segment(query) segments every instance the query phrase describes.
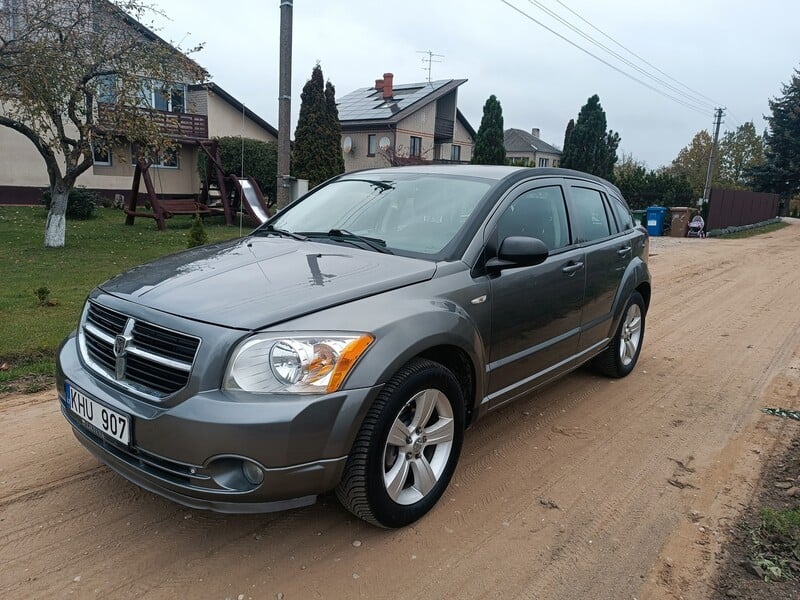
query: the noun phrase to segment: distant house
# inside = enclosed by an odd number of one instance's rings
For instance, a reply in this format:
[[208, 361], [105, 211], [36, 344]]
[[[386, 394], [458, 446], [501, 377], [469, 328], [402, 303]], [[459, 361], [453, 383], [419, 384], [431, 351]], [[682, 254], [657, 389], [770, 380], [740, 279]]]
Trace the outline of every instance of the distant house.
[[[277, 140], [277, 130], [231, 95], [214, 83], [191, 85], [184, 82], [172, 82], [168, 87], [142, 77], [139, 107], [150, 114], [163, 132], [181, 144], [177, 151], [159, 159], [150, 169], [157, 193], [165, 197], [194, 195], [200, 193], [200, 178], [197, 166], [200, 141], [213, 137], [242, 136], [266, 141]], [[41, 201], [43, 190], [50, 185], [44, 161], [33, 145], [27, 138], [7, 127], [0, 127], [0, 203], [36, 204]], [[77, 179], [77, 185], [97, 191], [107, 197], [130, 193], [134, 170], [133, 148], [125, 141], [116, 144], [110, 152], [94, 148], [94, 165]], [[97, 98], [97, 124], [100, 129], [112, 121], [114, 106], [100, 94]], [[150, 39], [161, 38], [126, 14], [124, 18], [134, 33]], [[113, 78], [109, 78], [109, 98], [113, 93]], [[0, 1], [0, 10], [5, 5]]]
[[337, 104], [342, 131], [342, 146], [346, 171], [383, 166], [390, 164], [428, 161], [441, 162], [470, 162], [476, 132], [457, 108], [457, 88], [468, 80], [454, 79], [395, 85], [392, 73], [384, 73], [383, 79], [376, 79], [374, 86], [358, 89], [340, 98]]
[[516, 164], [534, 167], [557, 167], [561, 157], [562, 151], [540, 139], [540, 130], [536, 127], [529, 132], [519, 129], [512, 128], [504, 131], [504, 144], [506, 152], [506, 157], [510, 164]]

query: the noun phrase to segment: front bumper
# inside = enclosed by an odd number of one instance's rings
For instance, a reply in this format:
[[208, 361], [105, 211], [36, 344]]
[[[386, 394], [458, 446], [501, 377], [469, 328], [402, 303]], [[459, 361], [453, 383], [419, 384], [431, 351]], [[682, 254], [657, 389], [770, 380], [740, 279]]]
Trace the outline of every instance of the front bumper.
[[[135, 398], [84, 368], [79, 358], [75, 337], [69, 337], [62, 346], [58, 356], [57, 384], [61, 409], [79, 441], [98, 459], [138, 486], [189, 507], [230, 513], [263, 512], [288, 509], [313, 503], [317, 495], [333, 489], [341, 478], [348, 454], [364, 416], [382, 386], [345, 391], [323, 396], [263, 396], [214, 390], [198, 392], [166, 405]], [[92, 399], [131, 418], [133, 435], [129, 446], [122, 445], [85, 422], [68, 408], [64, 390], [66, 381]], [[243, 463], [257, 464], [264, 480], [256, 484], [242, 474]]]

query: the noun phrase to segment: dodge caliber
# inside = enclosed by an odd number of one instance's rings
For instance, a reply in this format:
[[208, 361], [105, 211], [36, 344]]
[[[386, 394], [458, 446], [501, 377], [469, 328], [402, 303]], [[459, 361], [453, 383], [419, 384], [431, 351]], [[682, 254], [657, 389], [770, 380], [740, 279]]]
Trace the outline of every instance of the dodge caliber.
[[75, 331], [63, 342], [58, 355], [58, 392], [61, 409], [79, 441], [111, 469], [143, 488], [190, 507], [225, 512], [264, 512], [304, 506], [331, 490], [353, 514], [381, 527], [401, 527], [425, 515], [443, 494], [456, 468], [465, 430], [485, 415], [586, 363], [612, 378], [629, 375], [641, 351], [651, 293], [647, 232], [636, 225], [618, 189], [602, 179], [576, 171], [492, 166], [419, 166], [361, 171], [336, 177], [287, 207], [245, 237], [178, 253], [132, 269], [104, 283], [90, 293]]

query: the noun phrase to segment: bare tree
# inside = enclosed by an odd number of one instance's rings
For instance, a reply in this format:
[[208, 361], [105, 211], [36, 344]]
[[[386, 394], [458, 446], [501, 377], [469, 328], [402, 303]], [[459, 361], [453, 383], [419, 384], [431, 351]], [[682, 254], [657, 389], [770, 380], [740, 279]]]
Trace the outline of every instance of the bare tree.
[[114, 139], [124, 139], [133, 142], [150, 155], [170, 151], [175, 144], [152, 116], [142, 89], [155, 89], [166, 95], [175, 84], [201, 81], [207, 75], [196, 63], [140, 23], [150, 9], [142, 0], [15, 0], [6, 3], [5, 10], [0, 12], [0, 125], [13, 129], [30, 140], [44, 160], [48, 174], [52, 201], [46, 224], [44, 243], [46, 247], [63, 247], [65, 243], [65, 215], [69, 193], [79, 176], [93, 164], [92, 145], [109, 152]]

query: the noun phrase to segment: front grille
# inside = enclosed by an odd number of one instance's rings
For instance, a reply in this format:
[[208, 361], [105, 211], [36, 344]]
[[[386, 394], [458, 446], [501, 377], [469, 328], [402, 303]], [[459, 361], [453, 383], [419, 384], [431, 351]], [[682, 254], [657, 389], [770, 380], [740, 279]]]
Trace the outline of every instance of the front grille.
[[[176, 392], [186, 386], [200, 341], [198, 338], [184, 334], [133, 318], [90, 301], [81, 328], [81, 350], [92, 368], [106, 378], [127, 385], [140, 394], [160, 398]], [[115, 340], [119, 345], [124, 341], [124, 348], [115, 352]]]

